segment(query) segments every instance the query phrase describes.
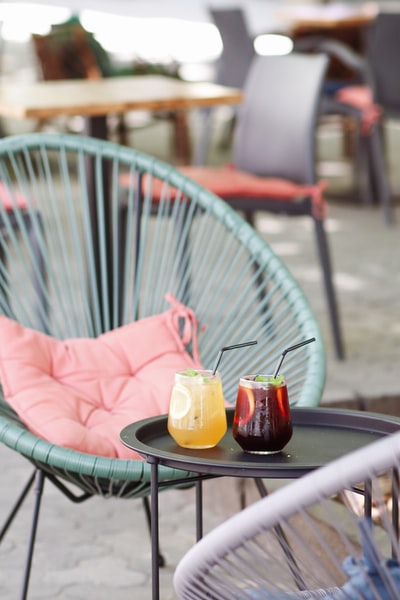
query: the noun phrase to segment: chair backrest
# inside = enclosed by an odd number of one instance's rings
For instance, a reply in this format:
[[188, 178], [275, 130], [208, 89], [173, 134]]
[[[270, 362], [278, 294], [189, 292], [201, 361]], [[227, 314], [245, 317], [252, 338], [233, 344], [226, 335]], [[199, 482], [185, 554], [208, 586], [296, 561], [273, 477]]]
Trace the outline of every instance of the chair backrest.
[[361, 55], [351, 47], [340, 40], [330, 37], [319, 35], [308, 35], [294, 41], [293, 52], [311, 52], [324, 53], [328, 55], [330, 60], [329, 66], [334, 61], [348, 72], [351, 77], [351, 81], [343, 80], [332, 80], [329, 75], [329, 67], [327, 74], [324, 88], [325, 94], [334, 95], [337, 90], [344, 86], [351, 84], [371, 84], [369, 64], [365, 56]]
[[[171, 166], [126, 147], [80, 136], [48, 134], [33, 134], [0, 140], [0, 180], [9, 190], [14, 207], [8, 211], [0, 206], [1, 237], [0, 242], [0, 311], [24, 324], [59, 338], [94, 337], [119, 325], [166, 310], [165, 293], [169, 292], [193, 309], [200, 321], [199, 348], [201, 360], [205, 367], [212, 368], [220, 347], [252, 339], [258, 339], [257, 346], [226, 354], [220, 366], [226, 398], [234, 403], [239, 378], [246, 370], [273, 369], [283, 349], [300, 340], [315, 336], [318, 343], [308, 345], [302, 351], [290, 353], [285, 361], [285, 373], [292, 403], [307, 406], [320, 404], [325, 378], [325, 356], [322, 337], [312, 311], [301, 290], [282, 262], [252, 228], [224, 202], [184, 176]], [[160, 201], [152, 201], [152, 187], [158, 183], [162, 186]], [[17, 206], [17, 192], [28, 200], [27, 210]]]
[[374, 85], [375, 98], [376, 102], [382, 106], [387, 114], [400, 115], [400, 82], [398, 74], [398, 58], [400, 54], [400, 13], [392, 12], [380, 12], [374, 22], [370, 27], [367, 37], [367, 55], [371, 68]]
[[400, 568], [397, 562], [400, 555], [398, 528], [398, 466], [400, 462], [400, 431], [387, 436], [341, 458], [277, 490], [229, 519], [212, 531], [190, 549], [179, 563], [174, 576], [174, 586], [180, 600], [203, 600], [211, 598], [226, 600], [237, 598], [252, 600], [306, 600], [326, 598], [330, 600], [396, 600], [400, 594]]
[[59, 33], [50, 33], [46, 35], [33, 34], [32, 38], [41, 71], [42, 78], [49, 81], [53, 80], [72, 79], [99, 79], [101, 75], [92, 52], [82, 31], [78, 28], [73, 32], [68, 32], [68, 35], [64, 36]]
[[238, 119], [235, 131], [233, 161], [237, 168], [262, 176], [269, 176], [286, 178], [300, 184], [315, 184], [315, 135], [323, 83], [328, 61], [327, 57], [321, 54], [311, 55], [293, 53], [285, 56], [258, 56], [254, 58], [244, 87], [244, 102], [238, 110]]
[[220, 84], [238, 88], [242, 88], [252, 60], [255, 54], [252, 37], [248, 30], [244, 12], [241, 8], [223, 9], [210, 8], [209, 11], [213, 21], [219, 31], [223, 45], [223, 50], [218, 62], [217, 69], [216, 82]]
[[47, 35], [32, 34], [33, 45], [38, 61], [42, 78], [46, 80], [77, 79], [97, 79], [102, 77], [102, 72], [98, 64], [97, 58], [90, 40], [90, 35], [76, 19], [64, 24], [53, 26], [51, 31]]

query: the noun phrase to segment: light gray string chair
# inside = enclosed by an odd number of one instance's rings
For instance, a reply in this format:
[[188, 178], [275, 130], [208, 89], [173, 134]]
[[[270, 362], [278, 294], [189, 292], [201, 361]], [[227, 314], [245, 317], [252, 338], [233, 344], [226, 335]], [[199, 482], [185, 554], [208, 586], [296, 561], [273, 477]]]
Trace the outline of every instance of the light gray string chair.
[[395, 432], [352, 452], [277, 490], [226, 521], [208, 534], [188, 551], [177, 566], [174, 577], [174, 586], [180, 600], [233, 600], [299, 600], [323, 598], [331, 600], [395, 600], [400, 597], [399, 534], [399, 494], [400, 432]]
[[[245, 351], [233, 353], [221, 365], [225, 397], [234, 403], [239, 376], [247, 371], [261, 368], [273, 370], [280, 352], [293, 342], [315, 336], [318, 341], [286, 359], [285, 372], [294, 406], [314, 406], [319, 404], [325, 381], [325, 355], [318, 324], [302, 291], [285, 266], [258, 234], [224, 202], [165, 163], [126, 147], [85, 137], [42, 133], [7, 138], [0, 141], [0, 181], [14, 194], [21, 193], [31, 201], [23, 214], [16, 201], [11, 211], [0, 208], [1, 229], [9, 234], [0, 238], [2, 262], [0, 266], [0, 313], [28, 327], [62, 340], [73, 338], [94, 338], [117, 327], [167, 310], [166, 291], [193, 309], [199, 321], [198, 345], [201, 362], [210, 369], [221, 346], [256, 338], [259, 344]], [[21, 598], [26, 598], [44, 481], [50, 481], [71, 500], [78, 502], [96, 496], [144, 499], [146, 510], [150, 487], [150, 466], [141, 460], [104, 457], [63, 447], [34, 434], [22, 421], [3, 397], [0, 401], [0, 441], [25, 457], [35, 468], [0, 533], [2, 540], [36, 478], [36, 496]], [[189, 486], [190, 474], [163, 467], [159, 471], [160, 482]], [[157, 184], [163, 188], [156, 203], [152, 191]], [[26, 210], [35, 236], [27, 231]], [[120, 182], [128, 177], [132, 184], [121, 187]]]

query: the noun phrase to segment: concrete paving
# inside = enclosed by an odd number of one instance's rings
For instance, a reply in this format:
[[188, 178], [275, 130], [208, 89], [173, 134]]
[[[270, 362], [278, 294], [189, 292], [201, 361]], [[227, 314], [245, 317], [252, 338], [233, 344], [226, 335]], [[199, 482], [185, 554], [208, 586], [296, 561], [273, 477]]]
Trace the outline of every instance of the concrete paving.
[[330, 202], [327, 222], [346, 357], [343, 362], [338, 362], [334, 356], [332, 339], [315, 247], [312, 226], [309, 219], [271, 218], [265, 214], [259, 217], [258, 227], [274, 249], [283, 259], [302, 286], [315, 312], [323, 334], [328, 360], [326, 385], [323, 402], [370, 400], [382, 397], [399, 396], [400, 389], [399, 370], [400, 348], [400, 326], [399, 322], [400, 306], [400, 250], [399, 209], [396, 207], [397, 225], [390, 227], [384, 226], [378, 209], [359, 207]]
[[[400, 351], [400, 209], [396, 204], [396, 222], [390, 229], [384, 225], [378, 208], [333, 199], [330, 203], [328, 225], [346, 350], [346, 361], [338, 362], [334, 357], [312, 231], [307, 219], [288, 219], [259, 215], [258, 226], [260, 232], [285, 261], [303, 287], [320, 323], [328, 354], [328, 375], [323, 404], [365, 407], [380, 412], [400, 413], [400, 380], [399, 373]], [[65, 600], [95, 599], [100, 600], [147, 600], [151, 598], [151, 567], [150, 542], [141, 502], [94, 498], [77, 506], [67, 500], [48, 483], [44, 493], [29, 594], [30, 600], [60, 599]], [[161, 546], [168, 565], [161, 570], [161, 600], [173, 600], [175, 596], [172, 585], [172, 575], [178, 561], [195, 540], [194, 511], [194, 490], [164, 492], [160, 497], [160, 530]], [[19, 597], [33, 498], [32, 493], [0, 546], [0, 599], [15, 600]], [[239, 480], [215, 480], [204, 484], [206, 532], [239, 508]], [[7, 515], [16, 493], [28, 477], [31, 470], [29, 463], [2, 445], [0, 451], [1, 470], [0, 521]], [[249, 492], [249, 499], [255, 498], [253, 490]]]

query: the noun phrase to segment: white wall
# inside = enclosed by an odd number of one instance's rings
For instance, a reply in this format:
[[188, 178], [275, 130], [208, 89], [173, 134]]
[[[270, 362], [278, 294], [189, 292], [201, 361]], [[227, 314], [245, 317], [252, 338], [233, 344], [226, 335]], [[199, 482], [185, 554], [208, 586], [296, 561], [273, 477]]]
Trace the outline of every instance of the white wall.
[[[56, 6], [65, 6], [77, 11], [88, 9], [136, 17], [161, 17], [178, 18], [202, 21], [209, 21], [207, 7], [212, 6], [242, 6], [246, 12], [249, 28], [254, 33], [273, 30], [277, 28], [280, 24], [275, 15], [277, 9], [283, 4], [283, 0], [152, 0], [41, 0], [41, 3]], [[38, 0], [23, 0], [27, 2], [38, 4]], [[14, 3], [20, 3], [20, 0], [10, 0]], [[294, 0], [285, 0], [289, 3]]]

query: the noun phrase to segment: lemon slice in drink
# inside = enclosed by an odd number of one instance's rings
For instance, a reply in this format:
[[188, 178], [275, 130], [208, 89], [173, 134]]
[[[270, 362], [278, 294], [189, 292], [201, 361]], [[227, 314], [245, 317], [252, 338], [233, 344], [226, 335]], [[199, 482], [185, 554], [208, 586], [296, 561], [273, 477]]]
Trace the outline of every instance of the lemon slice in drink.
[[184, 418], [188, 413], [190, 409], [191, 401], [191, 397], [189, 392], [186, 387], [179, 385], [180, 384], [175, 384], [172, 395], [170, 404], [169, 415], [172, 419], [177, 420]]

